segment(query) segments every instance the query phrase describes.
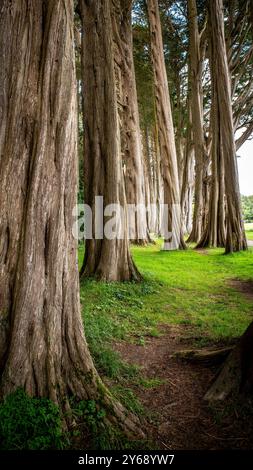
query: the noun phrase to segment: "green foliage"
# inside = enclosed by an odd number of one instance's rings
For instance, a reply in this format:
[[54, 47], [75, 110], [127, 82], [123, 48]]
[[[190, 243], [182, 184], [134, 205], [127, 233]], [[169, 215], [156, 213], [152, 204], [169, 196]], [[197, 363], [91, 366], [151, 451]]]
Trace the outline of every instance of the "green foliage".
[[249, 196], [241, 196], [243, 213], [244, 218], [245, 222], [253, 222], [253, 195]]
[[[123, 433], [116, 427], [108, 423], [110, 422], [104, 423], [108, 414], [101, 403], [97, 403], [93, 400], [83, 400], [85, 401], [76, 402], [72, 401], [72, 412], [79, 429], [82, 423], [88, 431], [88, 438], [90, 438], [90, 445], [93, 450], [114, 450], [135, 448], [132, 442], [128, 441]], [[131, 407], [132, 411], [138, 411], [141, 407], [137, 408], [137, 401], [131, 390], [127, 391], [124, 389], [121, 396], [116, 390], [113, 391], [113, 395], [118, 398], [122, 398], [122, 403], [125, 404], [124, 397], [129, 396], [129, 403], [135, 403], [136, 406]], [[72, 433], [73, 436], [79, 437], [81, 433], [79, 430], [74, 430]]]
[[0, 404], [0, 450], [35, 450], [62, 449], [66, 444], [64, 436], [62, 432], [61, 421], [59, 410], [57, 406], [51, 401], [45, 398], [35, 398], [29, 397], [22, 389], [18, 389], [3, 400]]
[[73, 415], [79, 420], [84, 420], [86, 425], [93, 434], [97, 434], [100, 427], [103, 426], [103, 421], [106, 415], [106, 411], [102, 408], [99, 408], [94, 400], [88, 400], [84, 401], [80, 401], [72, 407]]

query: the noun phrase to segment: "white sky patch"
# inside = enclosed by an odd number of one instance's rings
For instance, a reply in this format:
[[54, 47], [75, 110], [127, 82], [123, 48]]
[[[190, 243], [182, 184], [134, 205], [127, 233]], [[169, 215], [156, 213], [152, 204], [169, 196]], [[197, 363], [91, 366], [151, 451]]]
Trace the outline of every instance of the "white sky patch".
[[240, 190], [241, 194], [246, 196], [253, 195], [253, 139], [245, 142], [243, 146], [238, 150], [237, 154], [240, 158], [237, 159], [238, 165], [239, 174]]

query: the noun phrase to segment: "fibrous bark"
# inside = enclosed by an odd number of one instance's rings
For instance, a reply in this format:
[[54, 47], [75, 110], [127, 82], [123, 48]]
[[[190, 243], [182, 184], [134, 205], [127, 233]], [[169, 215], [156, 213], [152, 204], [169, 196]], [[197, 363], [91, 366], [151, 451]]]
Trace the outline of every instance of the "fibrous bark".
[[130, 430], [135, 428], [134, 420], [127, 415], [121, 405], [115, 402], [103, 385], [95, 369], [85, 340], [79, 305], [79, 279], [77, 265], [77, 244], [72, 232], [72, 212], [76, 203], [77, 189], [77, 147], [75, 67], [73, 41], [73, 6], [71, 0], [18, 0], [10, 2], [5, 0], [1, 3], [0, 18], [0, 57], [3, 64], [0, 73], [0, 110], [1, 114], [0, 169], [0, 323], [1, 329], [0, 372], [0, 392], [3, 397], [21, 386], [29, 395], [46, 396], [64, 408], [68, 407], [68, 397], [73, 396], [80, 399], [93, 399], [104, 405], [108, 412], [106, 419]]
[[115, 58], [116, 75], [118, 78], [118, 107], [120, 119], [121, 143], [127, 204], [135, 206], [138, 210], [130, 210], [128, 216], [128, 223], [130, 230], [131, 243], [145, 245], [150, 239], [148, 231], [145, 195], [145, 167], [144, 162], [139, 117], [133, 53], [132, 20], [132, 0], [118, 0], [113, 2], [112, 16], [113, 30], [113, 36], [115, 47]]
[[103, 196], [102, 210], [112, 204], [123, 209], [124, 214], [121, 220], [121, 239], [117, 236], [110, 240], [104, 234], [104, 227], [109, 218], [102, 215], [101, 221], [102, 233], [96, 234], [95, 216], [92, 221], [92, 239], [86, 239], [85, 256], [81, 273], [86, 276], [94, 276], [98, 279], [109, 281], [120, 281], [137, 280], [141, 277], [132, 259], [129, 248], [126, 203], [121, 153], [121, 145], [119, 119], [117, 108], [117, 94], [114, 61], [113, 35], [111, 17], [112, 13], [110, 0], [100, 1], [92, 1], [80, 0], [79, 5], [83, 27], [82, 44], [82, 67], [84, 94], [84, 145], [85, 201], [95, 214], [95, 196]]
[[[216, 81], [217, 77], [214, 70], [216, 64], [211, 64], [212, 84], [212, 108], [211, 112], [212, 126], [212, 142], [211, 146], [212, 168], [212, 176], [210, 196], [207, 217], [207, 223], [201, 238], [196, 248], [209, 247], [224, 247], [226, 238], [225, 212], [226, 210], [225, 187], [225, 173], [223, 147], [220, 145], [218, 123], [216, 117], [219, 106], [216, 91], [218, 84]], [[210, 40], [209, 50], [211, 51], [212, 45]]]
[[237, 396], [241, 393], [248, 394], [252, 394], [253, 388], [253, 354], [252, 350], [253, 332], [253, 323], [251, 323], [241, 338], [237, 346], [232, 350], [205, 396], [205, 399], [209, 401], [221, 401], [232, 395]]
[[203, 105], [202, 75], [203, 57], [201, 56], [200, 45], [200, 37], [198, 25], [198, 15], [197, 11], [196, 0], [188, 0], [189, 43], [189, 60], [190, 76], [191, 98], [192, 127], [195, 156], [195, 190], [193, 222], [192, 230], [188, 240], [190, 242], [199, 242], [204, 226], [205, 212], [205, 202], [203, 182], [206, 175], [205, 169], [207, 156], [205, 147], [204, 134]]
[[182, 232], [179, 182], [174, 130], [166, 69], [165, 65], [160, 17], [158, 4], [158, 0], [148, 0], [147, 4], [150, 32], [151, 54], [153, 67], [155, 91], [155, 102], [157, 122], [162, 174], [164, 185], [164, 203], [168, 205], [169, 216], [168, 227], [171, 232], [173, 223], [173, 229], [172, 238], [165, 239], [164, 250], [174, 247], [178, 247], [185, 248]]
[[182, 177], [181, 198], [182, 223], [183, 233], [189, 235], [192, 230], [192, 214], [193, 200], [195, 179], [194, 176], [194, 164], [195, 148], [193, 139], [192, 120], [192, 100], [191, 79], [190, 68], [189, 66], [188, 75], [188, 86], [187, 109], [187, 128], [185, 146], [184, 150], [183, 171]]
[[[218, 176], [214, 175], [213, 188], [218, 178], [222, 180], [224, 171], [224, 186], [226, 201], [226, 236], [225, 245], [226, 253], [247, 249], [247, 244], [243, 225], [236, 154], [231, 99], [231, 82], [227, 59], [224, 29], [223, 6], [222, 0], [210, 0], [208, 4], [209, 8], [210, 34], [211, 45], [210, 52], [212, 68], [213, 96], [215, 100], [212, 114], [213, 124], [213, 152], [216, 152], [214, 160], [215, 165], [214, 170], [220, 172]], [[220, 206], [217, 208], [220, 214], [224, 203], [223, 186], [222, 181], [219, 185], [219, 195]], [[217, 199], [217, 191], [215, 195]]]

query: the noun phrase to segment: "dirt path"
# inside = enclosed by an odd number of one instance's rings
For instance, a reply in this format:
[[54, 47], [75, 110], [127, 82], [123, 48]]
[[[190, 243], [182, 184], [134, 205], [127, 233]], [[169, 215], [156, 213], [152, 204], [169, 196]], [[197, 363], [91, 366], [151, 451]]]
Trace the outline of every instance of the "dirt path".
[[115, 344], [115, 348], [120, 354], [124, 360], [132, 364], [137, 364], [141, 367], [143, 375], [151, 379], [158, 378], [162, 380], [162, 384], [154, 388], [135, 387], [134, 391], [150, 416], [148, 420], [147, 431], [149, 436], [156, 444], [157, 448], [164, 449], [214, 449], [253, 448], [253, 436], [245, 422], [238, 418], [236, 411], [223, 418], [222, 423], [218, 423], [214, 413], [202, 399], [210, 383], [215, 376], [216, 370], [208, 367], [187, 363], [175, 358], [171, 358], [171, 354], [180, 349], [192, 348], [186, 337], [186, 327], [167, 327], [160, 327], [163, 331], [163, 336], [156, 338], [149, 338], [144, 346], [122, 342]]

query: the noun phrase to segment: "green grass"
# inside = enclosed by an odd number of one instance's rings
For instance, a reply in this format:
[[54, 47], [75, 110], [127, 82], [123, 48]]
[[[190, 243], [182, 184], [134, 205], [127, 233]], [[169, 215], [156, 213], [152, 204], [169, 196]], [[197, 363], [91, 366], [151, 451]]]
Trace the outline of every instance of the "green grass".
[[[155, 382], [144, 377], [137, 366], [126, 364], [112, 348], [112, 342], [121, 341], [145, 345], [146, 338], [162, 335], [162, 325], [180, 325], [185, 328], [185, 336], [193, 344], [203, 345], [210, 343], [228, 342], [241, 335], [253, 318], [253, 302], [228, 284], [231, 279], [249, 280], [253, 278], [253, 250], [224, 256], [223, 250], [217, 249], [208, 250], [205, 255], [192, 249], [185, 251], [165, 252], [160, 250], [161, 241], [156, 244], [146, 247], [132, 247], [132, 253], [135, 261], [143, 276], [143, 283], [109, 283], [86, 280], [81, 281], [81, 294], [82, 312], [86, 337], [97, 368], [106, 381], [108, 380], [114, 394], [131, 409], [139, 410], [141, 407], [129, 390], [129, 386], [158, 387], [160, 382], [159, 376]], [[83, 258], [83, 247], [79, 251], [79, 264]]]
[[98, 283], [92, 280], [86, 280], [81, 283], [81, 296], [86, 334], [92, 349], [105, 348], [113, 340], [137, 341], [141, 345], [147, 335], [156, 336], [160, 334], [159, 324], [178, 324], [191, 326], [194, 331], [194, 335], [216, 341], [227, 339], [239, 336], [249, 323], [252, 317], [252, 303], [241, 294], [229, 286], [229, 280], [235, 278], [246, 279], [252, 279], [253, 268], [253, 251], [249, 251], [225, 256], [222, 250], [217, 249], [209, 250], [206, 256], [193, 250], [169, 252], [160, 251], [160, 243], [145, 248], [139, 247], [132, 248], [133, 255], [136, 263], [145, 278], [141, 284], [127, 283]]

